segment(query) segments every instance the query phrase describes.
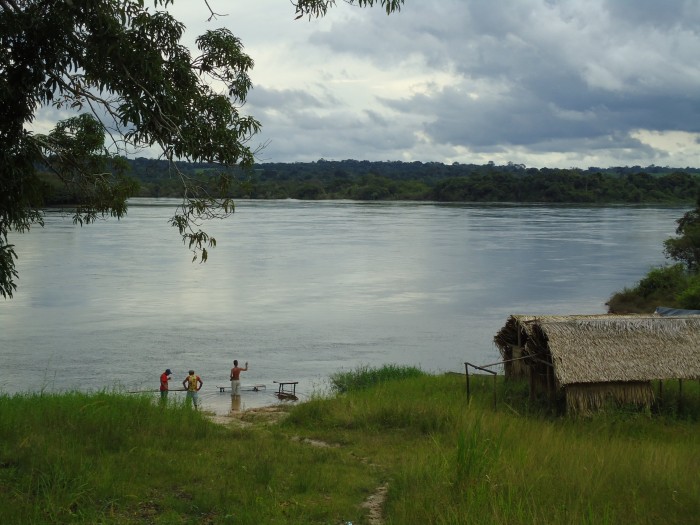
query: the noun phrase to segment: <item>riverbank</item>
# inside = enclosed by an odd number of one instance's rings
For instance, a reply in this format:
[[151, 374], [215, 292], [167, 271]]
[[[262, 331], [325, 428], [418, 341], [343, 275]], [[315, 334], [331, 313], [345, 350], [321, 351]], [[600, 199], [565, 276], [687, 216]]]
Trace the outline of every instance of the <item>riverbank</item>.
[[685, 409], [658, 414], [619, 410], [585, 419], [548, 416], [499, 386], [499, 406], [493, 410], [492, 380], [471, 386], [475, 395], [469, 403], [465, 398], [463, 377], [456, 375], [422, 375], [401, 380], [383, 380], [329, 399], [313, 398], [301, 404], [243, 411], [223, 424], [213, 424], [206, 415], [175, 403], [162, 408], [149, 397], [108, 394], [81, 394], [0, 396], [0, 520], [9, 523], [145, 523], [280, 524], [347, 523], [475, 523], [689, 523], [699, 514], [700, 431], [697, 384], [684, 385]]

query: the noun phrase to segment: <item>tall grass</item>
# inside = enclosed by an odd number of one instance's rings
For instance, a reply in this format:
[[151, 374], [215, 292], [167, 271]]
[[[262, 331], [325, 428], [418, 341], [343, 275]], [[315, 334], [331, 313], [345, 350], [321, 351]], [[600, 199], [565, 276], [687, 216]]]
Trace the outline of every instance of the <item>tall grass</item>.
[[[375, 379], [392, 375], [367, 369], [369, 379], [357, 370], [353, 388], [329, 399], [315, 398], [292, 408], [287, 419], [277, 425], [221, 426], [176, 402], [160, 408], [151, 398], [104, 393], [84, 394], [0, 396], [0, 523], [112, 523], [313, 524], [368, 523], [368, 511], [360, 504], [383, 484], [389, 486], [383, 513], [386, 524], [539, 523], [553, 524], [660, 523], [692, 523], [700, 513], [700, 423], [693, 411], [699, 407], [700, 389], [696, 381], [685, 385], [680, 406], [673, 383], [664, 386], [664, 402], [652, 411], [614, 410], [583, 418], [556, 417], [518, 400], [515, 386], [498, 384], [498, 405], [494, 410], [492, 378], [473, 378], [472, 398], [467, 401], [463, 376], [433, 376], [421, 373], [398, 379]], [[296, 437], [310, 438], [338, 446], [315, 447]]]
[[388, 381], [393, 381], [426, 375], [421, 370], [415, 367], [388, 364], [378, 368], [374, 368], [367, 365], [360, 366], [351, 371], [342, 371], [335, 373], [330, 376], [331, 387], [334, 392], [338, 393], [342, 393], [364, 389], [375, 386]]
[[317, 450], [281, 435], [276, 427], [243, 429], [227, 428], [210, 422], [205, 416], [178, 403], [161, 408], [148, 397], [101, 393], [91, 394], [70, 393], [59, 395], [32, 395], [0, 396], [0, 523], [224, 523], [247, 524], [274, 523], [333, 523], [358, 519], [362, 513], [357, 504], [374, 485], [375, 478], [366, 468], [336, 449]]
[[[667, 385], [665, 402], [652, 413], [643, 410], [617, 409], [587, 417], [556, 417], [516, 399], [505, 399], [506, 385], [498, 384], [499, 407], [494, 411], [492, 378], [473, 378], [472, 399], [467, 402], [463, 377], [422, 376], [350, 393], [332, 400], [318, 399], [297, 407], [285, 424], [304, 429], [316, 438], [334, 440], [350, 445], [356, 454], [368, 458], [368, 462], [385, 466], [384, 476], [390, 481], [386, 511], [388, 524], [534, 523], [685, 523], [696, 519], [700, 510], [700, 476], [700, 423], [689, 413], [700, 397], [696, 383], [683, 386], [685, 414], [674, 413], [671, 387]], [[519, 390], [509, 385], [511, 394]]]

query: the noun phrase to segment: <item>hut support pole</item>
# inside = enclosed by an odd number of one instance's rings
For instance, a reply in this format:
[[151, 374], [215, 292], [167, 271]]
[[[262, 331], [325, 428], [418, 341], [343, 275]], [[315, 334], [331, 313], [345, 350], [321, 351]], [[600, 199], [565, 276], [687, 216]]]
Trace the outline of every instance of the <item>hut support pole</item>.
[[552, 372], [551, 368], [548, 367], [546, 370], [547, 376], [547, 384], [548, 392], [550, 403], [552, 406], [554, 403], [554, 399], [555, 399], [553, 383], [552, 378]]
[[682, 404], [683, 398], [682, 399], [683, 389], [683, 383], [682, 379], [679, 379], [679, 386], [678, 405], [678, 411], [680, 412], [682, 408]]

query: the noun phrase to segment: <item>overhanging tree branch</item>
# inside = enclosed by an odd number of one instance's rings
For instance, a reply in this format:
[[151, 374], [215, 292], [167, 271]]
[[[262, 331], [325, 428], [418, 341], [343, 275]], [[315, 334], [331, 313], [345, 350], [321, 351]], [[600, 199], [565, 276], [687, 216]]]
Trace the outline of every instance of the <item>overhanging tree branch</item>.
[[[252, 60], [244, 51], [242, 43], [227, 28], [208, 31], [197, 39], [199, 55], [195, 57], [181, 42], [185, 26], [164, 10], [173, 0], [152, 0], [147, 7], [142, 0], [21, 0], [0, 0], [0, 217], [0, 295], [11, 298], [17, 277], [14, 247], [8, 243], [8, 232], [24, 232], [33, 224], [43, 224], [41, 211], [50, 193], [44, 176], [55, 175], [73, 195], [77, 222], [84, 223], [106, 214], [119, 217], [126, 212], [126, 199], [135, 193], [135, 183], [124, 177], [116, 165], [118, 154], [157, 146], [181, 179], [183, 200], [171, 220], [196, 258], [204, 260], [216, 241], [200, 229], [203, 220], [226, 217], [235, 211], [229, 196], [231, 175], [226, 168], [250, 169], [258, 152], [248, 144], [262, 127], [256, 119], [241, 114], [251, 83]], [[58, 123], [53, 131], [39, 136], [26, 129], [40, 108], [48, 106], [72, 110], [80, 114]], [[219, 176], [204, 182], [188, 179], [177, 168], [176, 160], [215, 162], [224, 168]], [[320, 17], [337, 4], [334, 0], [292, 0], [297, 16]], [[344, 0], [349, 5], [365, 6], [382, 5], [388, 14], [399, 10], [404, 0]], [[220, 15], [204, 0], [212, 20]], [[42, 175], [37, 168], [42, 165], [51, 172]], [[222, 86], [219, 93], [209, 85]]]

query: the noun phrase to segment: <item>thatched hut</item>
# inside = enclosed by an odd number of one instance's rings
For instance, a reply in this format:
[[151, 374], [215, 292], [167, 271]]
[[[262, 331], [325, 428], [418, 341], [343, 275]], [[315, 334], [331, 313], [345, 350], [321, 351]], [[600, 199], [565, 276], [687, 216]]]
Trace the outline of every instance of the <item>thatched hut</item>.
[[684, 379], [700, 379], [700, 317], [694, 316], [685, 317], [635, 316], [602, 316], [542, 317], [519, 321], [527, 340], [522, 348], [522, 362], [529, 375], [532, 390], [543, 387], [553, 396], [563, 393], [569, 408], [575, 411], [586, 411], [600, 407], [609, 399], [624, 403], [649, 405], [654, 399], [651, 380]]
[[504, 364], [504, 372], [506, 379], [516, 379], [528, 376], [528, 369], [521, 360], [524, 347], [529, 337], [531, 322], [537, 317], [524, 315], [511, 315], [504, 326], [494, 337], [494, 342], [499, 350]]
[[623, 319], [640, 317], [636, 315], [588, 314], [590, 315], [572, 315], [564, 316], [544, 315], [540, 316], [528, 315], [511, 315], [504, 326], [494, 337], [494, 342], [500, 352], [504, 366], [504, 372], [506, 379], [529, 378], [530, 370], [523, 359], [527, 352], [527, 343], [531, 336], [534, 328], [540, 322], [561, 322], [579, 319], [605, 319], [614, 318]]

